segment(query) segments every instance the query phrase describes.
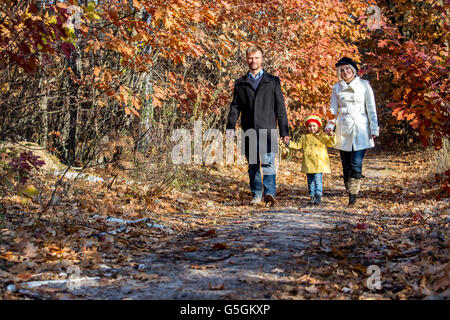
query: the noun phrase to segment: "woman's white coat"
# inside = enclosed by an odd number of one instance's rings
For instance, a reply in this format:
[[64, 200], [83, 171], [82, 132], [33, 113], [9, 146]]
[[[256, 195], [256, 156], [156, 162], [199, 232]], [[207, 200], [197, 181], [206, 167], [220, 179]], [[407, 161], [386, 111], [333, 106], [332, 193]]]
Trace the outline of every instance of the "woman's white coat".
[[331, 114], [335, 115], [336, 135], [336, 144], [334, 148], [345, 151], [352, 151], [356, 151], [374, 147], [374, 142], [372, 136], [379, 136], [379, 131], [375, 101], [373, 91], [368, 81], [357, 76], [348, 84], [342, 80], [335, 84], [333, 87], [330, 104], [330, 110]]

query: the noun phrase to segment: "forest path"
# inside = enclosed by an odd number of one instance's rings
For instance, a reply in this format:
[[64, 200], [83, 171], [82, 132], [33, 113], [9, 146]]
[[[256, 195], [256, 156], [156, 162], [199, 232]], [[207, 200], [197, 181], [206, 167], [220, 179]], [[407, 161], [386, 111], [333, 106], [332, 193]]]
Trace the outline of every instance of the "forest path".
[[[392, 255], [393, 261], [411, 261], [407, 248], [396, 255], [391, 254], [392, 249], [385, 241], [390, 237], [380, 234], [385, 231], [398, 232], [401, 222], [411, 221], [411, 212], [394, 213], [390, 210], [409, 201], [419, 211], [419, 204], [413, 194], [405, 195], [408, 185], [401, 180], [415, 171], [414, 165], [406, 160], [370, 154], [365, 158], [363, 188], [356, 206], [348, 208], [343, 184], [339, 176], [339, 163], [337, 155], [333, 153], [332, 158], [336, 171], [325, 178], [323, 203], [319, 206], [309, 205], [305, 183], [290, 184], [290, 177], [298, 178], [297, 174], [289, 171], [288, 167], [281, 167], [278, 190], [278, 204], [274, 207], [248, 206], [242, 201], [233, 214], [222, 214], [219, 207], [213, 223], [171, 237], [167, 242], [161, 242], [150, 248], [148, 253], [135, 261], [134, 266], [129, 268], [127, 275], [122, 268], [118, 282], [111, 281], [107, 286], [84, 288], [78, 292], [79, 297], [91, 299], [306, 299], [310, 298], [357, 299], [392, 299], [404, 286], [385, 281], [385, 287], [378, 291], [370, 288], [368, 266], [375, 266], [385, 272], [390, 266], [385, 266], [384, 258]], [[213, 188], [206, 200], [217, 204]], [[245, 190], [245, 180], [240, 188]], [[409, 237], [409, 247], [414, 247]], [[391, 241], [399, 236], [392, 235]], [[108, 276], [115, 272], [107, 272]]]
[[[165, 299], [169, 300], [320, 299], [396, 299], [449, 298], [450, 268], [448, 257], [450, 211], [448, 198], [436, 199], [439, 188], [430, 169], [434, 164], [429, 154], [411, 152], [402, 154], [372, 151], [366, 153], [361, 191], [355, 206], [349, 207], [342, 179], [339, 153], [330, 149], [331, 173], [324, 175], [324, 200], [319, 206], [309, 204], [306, 177], [300, 170], [299, 158], [281, 162], [277, 178], [277, 205], [269, 208], [262, 205], [249, 205], [250, 197], [246, 167], [192, 167], [181, 185], [147, 203], [139, 188], [122, 183], [108, 188], [100, 182], [77, 182], [71, 189], [75, 196], [64, 198], [64, 192], [47, 215], [70, 220], [47, 221], [42, 226], [31, 220], [23, 229], [15, 230], [33, 215], [28, 212], [33, 204], [28, 207], [15, 203], [10, 204], [4, 231], [11, 236], [0, 244], [0, 279], [5, 285], [2, 291], [5, 298], [55, 299]], [[53, 244], [55, 235], [65, 235], [64, 243]], [[121, 220], [133, 223], [117, 228]]]
[[157, 250], [139, 261], [139, 272], [150, 275], [148, 280], [131, 279], [121, 282], [119, 287], [92, 288], [82, 293], [87, 298], [116, 299], [126, 298], [135, 299], [271, 299], [271, 287], [277, 284], [286, 284], [294, 280], [289, 275], [294, 272], [301, 272], [301, 266], [296, 263], [297, 258], [301, 257], [304, 249], [312, 244], [317, 244], [323, 228], [332, 228], [330, 212], [319, 208], [311, 208], [306, 211], [291, 207], [277, 207], [266, 211], [251, 211], [248, 216], [230, 220], [215, 230], [213, 234], [207, 236], [207, 232], [193, 232], [172, 239]]

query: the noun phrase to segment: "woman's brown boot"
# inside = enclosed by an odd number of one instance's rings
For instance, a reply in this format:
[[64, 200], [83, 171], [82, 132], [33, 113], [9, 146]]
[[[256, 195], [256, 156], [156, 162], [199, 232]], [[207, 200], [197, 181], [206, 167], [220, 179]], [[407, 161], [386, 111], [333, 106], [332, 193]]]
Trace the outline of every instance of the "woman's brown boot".
[[350, 177], [348, 183], [349, 201], [348, 205], [353, 205], [356, 203], [356, 199], [359, 192], [360, 191], [361, 179]]

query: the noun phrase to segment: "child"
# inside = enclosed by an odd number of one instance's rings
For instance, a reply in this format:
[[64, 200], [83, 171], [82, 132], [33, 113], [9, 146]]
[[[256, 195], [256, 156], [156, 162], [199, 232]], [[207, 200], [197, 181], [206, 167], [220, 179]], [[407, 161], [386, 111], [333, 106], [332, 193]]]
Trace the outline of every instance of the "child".
[[320, 204], [323, 192], [322, 183], [322, 173], [330, 173], [330, 164], [327, 151], [327, 147], [332, 147], [335, 143], [335, 137], [334, 132], [330, 132], [330, 137], [322, 131], [319, 131], [322, 125], [322, 120], [319, 114], [310, 114], [305, 118], [304, 123], [307, 128], [308, 132], [306, 135], [302, 135], [298, 142], [291, 142], [290, 147], [294, 149], [302, 149], [303, 153], [301, 171], [307, 174], [308, 188], [311, 199], [311, 203], [316, 205]]

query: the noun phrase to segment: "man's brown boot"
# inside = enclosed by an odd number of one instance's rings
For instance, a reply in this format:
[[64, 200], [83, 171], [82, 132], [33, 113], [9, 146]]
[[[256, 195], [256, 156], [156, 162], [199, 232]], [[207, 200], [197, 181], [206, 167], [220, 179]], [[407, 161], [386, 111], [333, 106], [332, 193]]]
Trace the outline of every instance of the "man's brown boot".
[[268, 194], [264, 196], [264, 200], [266, 204], [266, 206], [270, 207], [274, 206], [274, 205], [276, 201], [273, 195], [269, 194]]

